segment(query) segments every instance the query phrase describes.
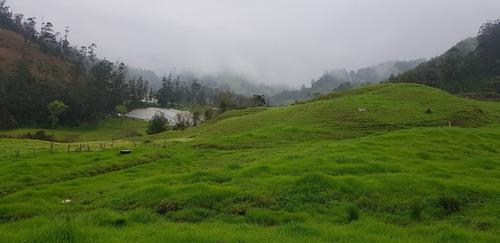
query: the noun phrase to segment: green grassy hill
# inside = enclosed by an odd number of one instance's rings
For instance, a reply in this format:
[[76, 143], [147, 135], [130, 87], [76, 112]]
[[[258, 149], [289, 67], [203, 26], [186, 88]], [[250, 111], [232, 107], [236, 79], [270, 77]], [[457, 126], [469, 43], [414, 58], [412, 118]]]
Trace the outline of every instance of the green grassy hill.
[[[409, 84], [388, 84], [363, 87], [320, 97], [315, 100], [283, 108], [258, 108], [227, 112], [195, 129], [120, 140], [112, 149], [76, 152], [79, 142], [70, 145], [58, 144], [56, 153], [49, 156], [47, 142], [0, 138], [0, 191], [0, 242], [36, 241], [111, 242], [199, 242], [320, 242], [324, 241], [445, 242], [496, 242], [500, 233], [500, 155], [500, 104], [462, 99], [426, 86]], [[115, 121], [109, 120], [100, 124], [104, 139], [124, 129], [111, 126]], [[62, 129], [66, 135], [79, 134], [79, 138], [97, 131]], [[128, 121], [139, 134], [144, 127], [137, 121]], [[132, 149], [131, 155], [119, 155], [119, 149]], [[27, 130], [0, 132], [13, 135]], [[16, 150], [23, 151], [16, 157]]]

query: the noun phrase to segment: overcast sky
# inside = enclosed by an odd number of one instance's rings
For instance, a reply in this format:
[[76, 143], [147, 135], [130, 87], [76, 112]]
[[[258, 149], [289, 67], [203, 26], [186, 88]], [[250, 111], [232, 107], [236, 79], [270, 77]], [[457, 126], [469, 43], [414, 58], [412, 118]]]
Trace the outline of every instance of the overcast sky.
[[25, 18], [35, 16], [40, 23], [42, 19], [52, 22], [56, 31], [63, 33], [66, 25], [70, 27], [69, 41], [74, 45], [97, 44], [97, 56], [113, 61], [120, 60], [131, 66], [149, 69], [162, 74], [174, 70], [190, 70], [200, 73], [211, 73], [228, 70], [252, 76], [258, 83], [285, 84], [296, 87], [322, 75], [324, 71], [339, 68], [354, 70], [391, 60], [408, 60], [420, 58], [431, 58], [442, 53], [462, 39], [477, 35], [478, 29], [485, 21], [500, 18], [500, 0], [294, 0], [139, 0], [8, 0], [7, 4], [16, 13], [23, 13]]

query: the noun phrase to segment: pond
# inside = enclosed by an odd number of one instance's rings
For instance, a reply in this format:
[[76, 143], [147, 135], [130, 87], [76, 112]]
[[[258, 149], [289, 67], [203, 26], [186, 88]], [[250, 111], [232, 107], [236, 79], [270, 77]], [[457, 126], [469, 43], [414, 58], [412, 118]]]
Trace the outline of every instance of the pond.
[[150, 108], [132, 110], [124, 116], [128, 117], [142, 119], [148, 121], [157, 113], [162, 112], [165, 116], [170, 122], [176, 122], [177, 113], [178, 114], [180, 114], [185, 117], [190, 117], [190, 112], [186, 111], [181, 111], [174, 109], [158, 108], [152, 107], [148, 107]]

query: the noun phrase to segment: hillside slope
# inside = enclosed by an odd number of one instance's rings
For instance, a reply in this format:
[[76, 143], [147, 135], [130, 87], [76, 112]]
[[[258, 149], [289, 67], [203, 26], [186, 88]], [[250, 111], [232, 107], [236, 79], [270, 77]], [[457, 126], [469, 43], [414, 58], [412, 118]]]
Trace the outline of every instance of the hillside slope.
[[[226, 112], [216, 120], [187, 132], [203, 146], [221, 146], [230, 148], [247, 147], [262, 147], [281, 144], [284, 138], [289, 143], [298, 143], [310, 140], [327, 140], [332, 139], [336, 140], [361, 137], [376, 132], [382, 132], [414, 127], [446, 127], [450, 126], [469, 127], [477, 127], [487, 125], [500, 118], [497, 110], [493, 110], [488, 106], [472, 100], [459, 98], [438, 89], [416, 84], [383, 84], [354, 88], [347, 91], [321, 96], [316, 99], [289, 107], [276, 108], [256, 108], [239, 111]], [[174, 133], [167, 136], [175, 136], [178, 134]], [[367, 109], [360, 112], [358, 108]], [[158, 138], [164, 135], [157, 135]]]
[[[145, 241], [194, 242], [267, 242], [271, 241], [302, 242], [342, 241], [365, 242], [496, 242], [500, 233], [499, 205], [500, 151], [500, 104], [492, 102], [482, 102], [459, 98], [437, 89], [415, 84], [387, 84], [361, 87], [320, 97], [315, 100], [283, 108], [256, 108], [229, 112], [194, 129], [183, 131], [173, 131], [123, 142], [118, 147], [78, 152], [78, 143], [70, 145], [71, 150], [67, 152], [67, 144], [56, 144], [56, 152], [50, 156], [46, 142], [0, 138], [0, 168], [3, 173], [0, 188], [4, 196], [0, 198], [0, 242], [34, 241], [39, 242], [141, 242]], [[118, 152], [122, 149], [131, 149], [133, 154], [123, 155]], [[110, 127], [103, 130], [110, 134]]]
[[12, 31], [5, 30], [0, 28], [0, 70], [6, 73], [10, 73], [15, 72], [18, 61], [23, 58], [29, 61], [29, 68], [32, 74], [38, 77], [54, 79], [69, 79], [69, 72], [73, 64], [55, 56], [45, 53], [36, 45], [27, 43], [22, 36]]

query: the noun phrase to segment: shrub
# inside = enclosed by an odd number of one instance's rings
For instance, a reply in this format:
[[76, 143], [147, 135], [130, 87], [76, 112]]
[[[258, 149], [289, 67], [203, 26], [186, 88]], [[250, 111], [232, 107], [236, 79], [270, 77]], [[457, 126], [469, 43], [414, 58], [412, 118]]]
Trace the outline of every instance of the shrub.
[[40, 130], [35, 133], [36, 134], [27, 133], [22, 135], [21, 138], [24, 139], [33, 139], [45, 141], [49, 141], [51, 140], [51, 136], [46, 134], [44, 130]]
[[155, 113], [155, 114], [149, 122], [146, 133], [149, 135], [160, 133], [168, 130], [169, 126], [169, 121], [162, 112], [157, 112], [159, 113]]
[[184, 130], [190, 127], [192, 119], [191, 115], [190, 113], [180, 112], [176, 114], [175, 123], [175, 124], [173, 127], [174, 130]]

